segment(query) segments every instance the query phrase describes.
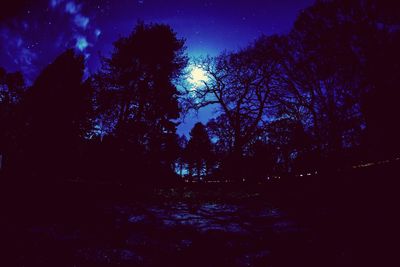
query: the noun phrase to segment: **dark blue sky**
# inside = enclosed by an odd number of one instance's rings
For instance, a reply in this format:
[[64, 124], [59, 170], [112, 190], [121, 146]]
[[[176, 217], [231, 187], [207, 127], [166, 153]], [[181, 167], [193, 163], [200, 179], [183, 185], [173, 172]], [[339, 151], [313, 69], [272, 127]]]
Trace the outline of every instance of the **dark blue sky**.
[[[281, 0], [277, 1], [269, 0], [214, 0], [85, 0], [12, 0], [9, 7], [2, 6], [0, 12], [0, 66], [4, 67], [9, 71], [21, 70], [24, 74], [28, 81], [33, 81], [42, 68], [49, 63], [66, 48], [73, 47], [85, 54], [87, 58], [88, 72], [95, 72], [99, 65], [99, 53], [107, 56], [112, 47], [112, 42], [120, 36], [128, 35], [138, 20], [142, 20], [146, 22], [160, 22], [170, 24], [179, 36], [186, 39], [189, 56], [195, 56], [208, 54], [215, 55], [224, 50], [234, 50], [244, 46], [262, 34], [284, 33], [288, 31], [300, 10], [312, 4], [314, 0]], [[190, 116], [179, 128], [179, 133], [187, 133], [197, 120], [207, 121], [211, 114], [211, 109], [207, 109], [199, 113], [198, 117]]]

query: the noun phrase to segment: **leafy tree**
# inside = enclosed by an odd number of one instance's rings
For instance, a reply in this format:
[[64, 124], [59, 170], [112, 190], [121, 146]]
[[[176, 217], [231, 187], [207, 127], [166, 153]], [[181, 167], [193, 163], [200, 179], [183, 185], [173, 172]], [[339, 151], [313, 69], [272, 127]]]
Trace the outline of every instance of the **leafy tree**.
[[44, 172], [49, 171], [52, 176], [58, 172], [60, 175], [72, 170], [78, 155], [78, 148], [83, 138], [85, 138], [91, 127], [91, 92], [90, 87], [82, 82], [84, 70], [84, 59], [82, 55], [76, 55], [72, 49], [66, 51], [55, 59], [56, 60], [45, 68], [28, 91], [24, 102], [27, 118], [29, 136], [27, 142], [28, 146], [27, 161], [31, 163], [33, 168]]
[[252, 143], [250, 149], [249, 154], [247, 158], [246, 171], [248, 175], [245, 178], [250, 181], [257, 181], [264, 180], [269, 176], [275, 175], [281, 171], [278, 164], [278, 151], [277, 147], [272, 144], [265, 141], [261, 138]]
[[172, 153], [167, 150], [175, 147], [170, 140], [176, 140], [176, 120], [179, 116], [180, 109], [178, 102], [179, 93], [173, 82], [179, 77], [187, 62], [187, 58], [184, 52], [184, 40], [177, 39], [176, 35], [169, 26], [161, 24], [154, 24], [146, 25], [140, 22], [128, 37], [123, 37], [114, 42], [114, 50], [110, 58], [103, 58], [103, 68], [96, 76], [94, 82], [96, 89], [96, 105], [99, 116], [98, 125], [102, 125], [108, 134], [113, 135], [120, 144], [121, 148], [131, 146], [138, 153], [142, 153], [153, 164], [162, 164], [171, 170], [175, 159], [171, 158]]
[[[396, 110], [394, 100], [398, 95], [395, 89], [398, 79], [398, 59], [399, 29], [400, 21], [396, 15], [400, 14], [400, 10], [389, 1], [371, 1], [357, 0], [347, 1], [338, 0], [334, 1], [318, 1], [312, 6], [303, 11], [296, 21], [286, 44], [283, 48], [285, 52], [287, 85], [288, 91], [306, 111], [302, 121], [309, 121], [317, 148], [322, 152], [335, 155], [346, 149], [356, 147], [360, 144], [363, 129], [366, 125], [370, 146], [375, 147], [374, 151], [396, 147], [398, 139], [396, 130], [392, 123], [395, 119]], [[339, 160], [337, 155], [335, 161]]]
[[364, 32], [360, 38], [359, 45], [360, 55], [363, 61], [362, 83], [363, 87], [363, 93], [361, 102], [362, 110], [365, 120], [366, 131], [365, 145], [371, 158], [388, 158], [399, 155], [400, 151], [400, 130], [396, 122], [398, 119], [398, 101], [400, 94], [398, 87], [400, 80], [399, 71], [400, 52], [398, 48], [400, 45], [400, 11], [399, 6], [390, 1], [373, 1], [367, 8], [365, 17], [368, 19], [369, 30]]
[[201, 123], [196, 123], [192, 129], [190, 133], [190, 138], [186, 147], [186, 158], [190, 175], [196, 174], [198, 180], [201, 180], [205, 176], [209, 174], [212, 164], [213, 156], [213, 150], [211, 141], [208, 134], [205, 126]]
[[318, 2], [299, 16], [289, 37], [289, 41], [292, 48], [289, 55], [290, 67], [287, 68], [290, 81], [288, 83], [289, 91], [296, 96], [302, 107], [306, 109], [304, 121], [308, 121], [310, 130], [312, 131], [317, 149], [329, 154], [340, 152], [344, 147], [344, 134], [355, 126], [351, 121], [361, 121], [358, 78], [360, 63], [351, 43], [351, 29], [346, 21], [340, 21], [340, 17], [334, 11], [338, 9], [335, 2], [328, 3]]
[[185, 152], [188, 142], [188, 141], [185, 135], [181, 135], [178, 139], [178, 151], [177, 166], [177, 170], [180, 176], [183, 177], [183, 173], [185, 166]]
[[304, 155], [309, 153], [310, 146], [310, 142], [309, 137], [305, 131], [301, 122], [295, 120], [291, 118], [283, 118], [275, 120], [269, 124], [267, 128], [268, 144], [269, 145], [274, 148], [274, 153], [276, 157], [276, 163], [277, 167], [280, 167], [280, 172], [286, 172], [293, 171], [293, 164], [296, 159]]

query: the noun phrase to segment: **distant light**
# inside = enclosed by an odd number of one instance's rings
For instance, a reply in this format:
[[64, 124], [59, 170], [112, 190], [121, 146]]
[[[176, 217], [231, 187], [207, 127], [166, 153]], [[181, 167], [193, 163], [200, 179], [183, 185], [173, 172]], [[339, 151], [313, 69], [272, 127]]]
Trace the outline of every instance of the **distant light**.
[[357, 165], [351, 167], [353, 168], [363, 168], [375, 165], [377, 163], [371, 162], [369, 163], [368, 163]]
[[301, 177], [303, 177], [303, 174], [298, 175]]

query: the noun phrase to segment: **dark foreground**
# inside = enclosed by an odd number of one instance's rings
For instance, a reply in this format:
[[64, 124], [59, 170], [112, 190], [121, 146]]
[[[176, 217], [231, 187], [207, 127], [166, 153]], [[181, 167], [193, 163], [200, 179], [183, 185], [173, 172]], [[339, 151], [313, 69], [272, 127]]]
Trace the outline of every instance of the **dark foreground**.
[[1, 266], [308, 266], [372, 266], [383, 263], [387, 258], [381, 252], [385, 253], [390, 225], [385, 209], [396, 203], [392, 180], [398, 165], [344, 173], [253, 185], [246, 184], [181, 186], [153, 190], [99, 187], [63, 184], [44, 189], [32, 185], [28, 188], [3, 192], [1, 227], [0, 231], [2, 251]]

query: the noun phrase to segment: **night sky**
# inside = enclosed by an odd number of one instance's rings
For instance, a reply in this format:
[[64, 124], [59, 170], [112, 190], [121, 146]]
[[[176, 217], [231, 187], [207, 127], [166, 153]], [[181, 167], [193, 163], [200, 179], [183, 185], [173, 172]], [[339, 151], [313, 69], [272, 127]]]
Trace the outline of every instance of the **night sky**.
[[[218, 1], [206, 0], [57, 0], [12, 0], [13, 6], [0, 6], [0, 65], [10, 71], [21, 70], [29, 84], [32, 82], [41, 70], [67, 48], [74, 47], [85, 55], [87, 59], [87, 73], [94, 73], [99, 68], [99, 54], [107, 56], [112, 48], [112, 43], [120, 36], [125, 36], [130, 33], [139, 19], [145, 22], [159, 22], [169, 24], [177, 32], [178, 36], [186, 39], [187, 50], [190, 57], [209, 54], [214, 56], [223, 50], [234, 50], [244, 46], [262, 34], [287, 33], [300, 10], [312, 4], [314, 0], [281, 0], [277, 1], [267, 0], [240, 0], [234, 1], [222, 0]], [[205, 122], [212, 116], [210, 108], [200, 112], [197, 116], [190, 116], [178, 128], [178, 133], [187, 133], [197, 120]]]

